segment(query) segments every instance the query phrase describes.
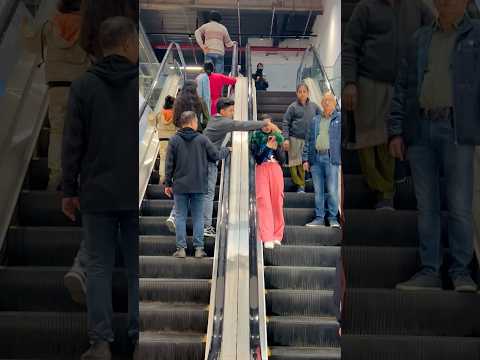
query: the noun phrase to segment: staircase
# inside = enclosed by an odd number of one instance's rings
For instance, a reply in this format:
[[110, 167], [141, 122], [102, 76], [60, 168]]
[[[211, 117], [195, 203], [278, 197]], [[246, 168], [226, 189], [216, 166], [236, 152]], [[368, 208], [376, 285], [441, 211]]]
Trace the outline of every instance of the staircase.
[[[340, 359], [339, 324], [336, 317], [338, 309], [335, 300], [335, 288], [337, 281], [337, 266], [340, 254], [341, 231], [329, 228], [307, 228], [303, 226], [314, 218], [313, 204], [314, 200], [313, 187], [311, 183], [307, 184], [307, 194], [297, 194], [288, 171], [285, 171], [285, 219], [286, 225], [283, 245], [272, 250], [264, 249], [264, 272], [265, 278], [268, 344], [270, 351], [270, 360], [289, 360], [302, 359], [329, 360]], [[283, 115], [289, 104], [295, 100], [296, 96], [294, 92], [258, 92], [257, 93], [257, 112], [271, 114], [275, 123], [280, 127]]]
[[[175, 235], [170, 233], [165, 224], [174, 202], [167, 198], [158, 182], [158, 171], [153, 172], [142, 207], [140, 223], [140, 288], [140, 307], [141, 329], [139, 354], [141, 359], [170, 360], [203, 360], [205, 350], [214, 249], [215, 239], [205, 237], [205, 247], [208, 257], [203, 259], [192, 258], [193, 251], [191, 238], [187, 238], [189, 246], [186, 259], [178, 259], [171, 256], [176, 250]], [[187, 224], [187, 233], [191, 234], [192, 230], [190, 219]], [[214, 208], [214, 218], [216, 215], [218, 206], [216, 201]], [[218, 199], [219, 186], [215, 198]]]
[[[47, 156], [49, 127], [47, 122], [41, 133], [38, 143], [36, 157], [32, 160], [24, 184], [23, 190], [18, 200], [16, 211], [7, 235], [4, 261], [0, 265], [0, 359], [77, 359], [88, 348], [86, 308], [72, 301], [63, 283], [63, 276], [69, 270], [80, 244], [82, 233], [80, 222], [73, 223], [64, 216], [61, 210], [61, 193], [45, 191], [48, 180]], [[127, 309], [126, 278], [119, 268], [114, 274], [113, 285], [114, 328], [116, 341], [112, 346], [113, 359], [128, 359], [131, 352], [127, 345]]]
[[[410, 278], [419, 269], [416, 202], [411, 177], [406, 183], [398, 185], [395, 201], [396, 212], [373, 210], [374, 198], [363, 180], [356, 152], [345, 150], [343, 157], [345, 180], [345, 198], [346, 218], [342, 250], [342, 256], [346, 277], [346, 291], [342, 321], [342, 358], [346, 360], [457, 360], [480, 360], [480, 295], [455, 293], [449, 285], [447, 290], [440, 292], [402, 292], [395, 289], [395, 285]], [[349, 19], [357, 1], [342, 1], [342, 29]], [[442, 236], [446, 240], [446, 226]]]

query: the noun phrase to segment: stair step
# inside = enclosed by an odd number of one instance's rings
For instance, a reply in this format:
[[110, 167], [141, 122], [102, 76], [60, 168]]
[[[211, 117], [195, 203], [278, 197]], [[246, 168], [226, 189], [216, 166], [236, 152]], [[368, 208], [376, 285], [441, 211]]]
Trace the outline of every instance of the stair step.
[[189, 334], [182, 332], [141, 332], [139, 342], [139, 350], [138, 354], [140, 359], [171, 360], [183, 359], [196, 360], [203, 360], [204, 358], [206, 335], [202, 333], [193, 333]]
[[208, 320], [208, 306], [195, 304], [169, 304], [154, 302], [147, 303], [143, 302], [140, 305], [140, 326], [143, 331], [162, 331], [185, 332], [206, 332]]
[[282, 242], [283, 245], [287, 245], [326, 246], [339, 245], [342, 240], [342, 232], [341, 230], [329, 227], [317, 227], [313, 228], [300, 225], [285, 225], [284, 238]]
[[[143, 216], [168, 217], [174, 205], [174, 200], [143, 200], [141, 210]], [[218, 201], [214, 201], [213, 216], [216, 217], [217, 213], [218, 205]]]
[[337, 312], [334, 301], [334, 292], [330, 290], [300, 290], [282, 289], [280, 290], [268, 290], [266, 294], [266, 308], [268, 316], [317, 316], [332, 317], [336, 316]]
[[439, 337], [423, 336], [407, 336], [361, 335], [344, 335], [341, 338], [342, 360], [428, 360], [432, 359], [439, 360], [476, 360], [480, 359], [480, 338], [462, 337], [451, 337], [443, 336]]
[[342, 358], [341, 349], [337, 347], [338, 348], [306, 347], [295, 347], [279, 346], [269, 347], [270, 352], [269, 359], [272, 360], [339, 360]]
[[147, 301], [170, 302], [179, 303], [183, 302], [190, 303], [209, 304], [210, 298], [210, 279], [189, 279], [185, 278], [179, 279], [157, 278], [139, 278], [140, 290], [140, 301]]
[[[173, 254], [176, 250], [176, 245], [175, 236], [169, 236], [165, 235], [161, 236], [154, 236], [151, 235], [147, 236], [140, 236], [140, 255], [149, 256], [168, 256]], [[213, 257], [214, 254], [215, 238], [211, 237], [205, 237], [204, 240], [205, 246], [205, 250], [208, 256]], [[187, 237], [187, 254], [194, 254], [193, 241], [192, 237]]]
[[[141, 216], [140, 219], [140, 235], [174, 235], [168, 229], [165, 222], [169, 217], [157, 217], [151, 216], [145, 217]], [[187, 220], [187, 234], [192, 234], [192, 222], [190, 216]], [[216, 224], [217, 220], [216, 218], [212, 218], [213, 224]]]
[[336, 285], [337, 270], [333, 267], [308, 267], [270, 266], [265, 266], [264, 272], [265, 284], [266, 289], [280, 289], [317, 290], [334, 289]]
[[264, 262], [266, 266], [292, 266], [315, 267], [336, 267], [340, 257], [340, 247], [326, 246], [321, 247], [315, 246], [282, 246], [272, 250], [266, 249], [264, 251]]
[[189, 257], [185, 259], [178, 259], [171, 256], [140, 256], [140, 277], [153, 278], [185, 278], [206, 279], [210, 279], [212, 275], [213, 258], [196, 259]]
[[339, 345], [339, 324], [334, 318], [322, 317], [291, 317], [275, 316], [268, 318], [267, 324], [268, 342], [271, 346], [298, 346], [302, 347], [315, 346], [335, 347]]

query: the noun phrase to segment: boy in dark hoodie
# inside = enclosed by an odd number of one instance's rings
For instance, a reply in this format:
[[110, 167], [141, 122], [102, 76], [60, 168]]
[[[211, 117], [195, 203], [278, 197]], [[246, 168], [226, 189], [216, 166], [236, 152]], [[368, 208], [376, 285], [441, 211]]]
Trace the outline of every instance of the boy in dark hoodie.
[[128, 297], [129, 317], [128, 334], [133, 344], [138, 341], [139, 322], [138, 289], [138, 176], [130, 176], [124, 172], [138, 174], [138, 103], [132, 99], [138, 99], [138, 35], [135, 23], [124, 17], [112, 17], [102, 23], [99, 34], [104, 57], [72, 84], [64, 133], [62, 158], [64, 199], [62, 204], [64, 213], [74, 222], [77, 210], [81, 209], [85, 243], [88, 254], [87, 282], [88, 332], [91, 348], [82, 355], [82, 360], [99, 359], [111, 360], [110, 343], [114, 341], [112, 326], [112, 274], [114, 266], [116, 241], [121, 249], [128, 279]]
[[165, 184], [165, 194], [170, 197], [174, 194], [176, 214], [176, 241], [177, 251], [172, 255], [178, 258], [185, 258], [187, 245], [186, 238], [186, 222], [189, 204], [191, 209], [193, 224], [193, 242], [196, 258], [202, 258], [206, 256], [204, 249], [204, 236], [203, 232], [204, 224], [203, 218], [204, 204], [204, 197], [207, 192], [208, 178], [208, 162], [215, 162], [228, 156], [229, 150], [225, 148], [218, 149], [203, 135], [197, 132], [198, 128], [198, 120], [196, 114], [191, 111], [185, 111], [181, 116], [176, 125], [180, 130], [170, 140], [167, 152]]

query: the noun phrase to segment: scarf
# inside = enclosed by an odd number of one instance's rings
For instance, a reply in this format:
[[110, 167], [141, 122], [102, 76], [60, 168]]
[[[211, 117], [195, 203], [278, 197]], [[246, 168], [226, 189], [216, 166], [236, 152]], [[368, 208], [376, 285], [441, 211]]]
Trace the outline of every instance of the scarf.
[[64, 40], [70, 44], [75, 43], [79, 38], [82, 20], [80, 12], [66, 14], [60, 13], [53, 17], [53, 22], [59, 31], [60, 35]]

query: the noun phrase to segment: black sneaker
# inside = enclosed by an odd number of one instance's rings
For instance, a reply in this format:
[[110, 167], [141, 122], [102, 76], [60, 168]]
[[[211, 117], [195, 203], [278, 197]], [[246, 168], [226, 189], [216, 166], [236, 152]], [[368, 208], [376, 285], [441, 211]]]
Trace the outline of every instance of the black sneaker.
[[79, 304], [84, 305], [86, 304], [86, 277], [84, 273], [77, 271], [69, 271], [64, 277], [64, 285], [68, 290], [73, 301]]
[[216, 236], [216, 231], [214, 227], [212, 226], [207, 226], [204, 230], [204, 236], [207, 237], [211, 237], [215, 238]]
[[108, 342], [100, 341], [102, 342], [97, 342], [91, 345], [89, 349], [81, 356], [81, 360], [111, 360], [111, 356], [110, 345]]
[[177, 249], [177, 251], [171, 256], [178, 258], [186, 258], [186, 250], [183, 248], [179, 248], [181, 249]]
[[455, 291], [460, 292], [466, 292], [473, 293], [477, 291], [478, 287], [476, 283], [473, 280], [470, 275], [466, 274], [465, 275], [461, 275], [456, 277], [452, 279], [454, 286]]
[[396, 285], [396, 289], [400, 290], [415, 291], [442, 290], [442, 282], [439, 276], [435, 274], [431, 273], [426, 273], [421, 271], [416, 274], [409, 280], [405, 282]]

